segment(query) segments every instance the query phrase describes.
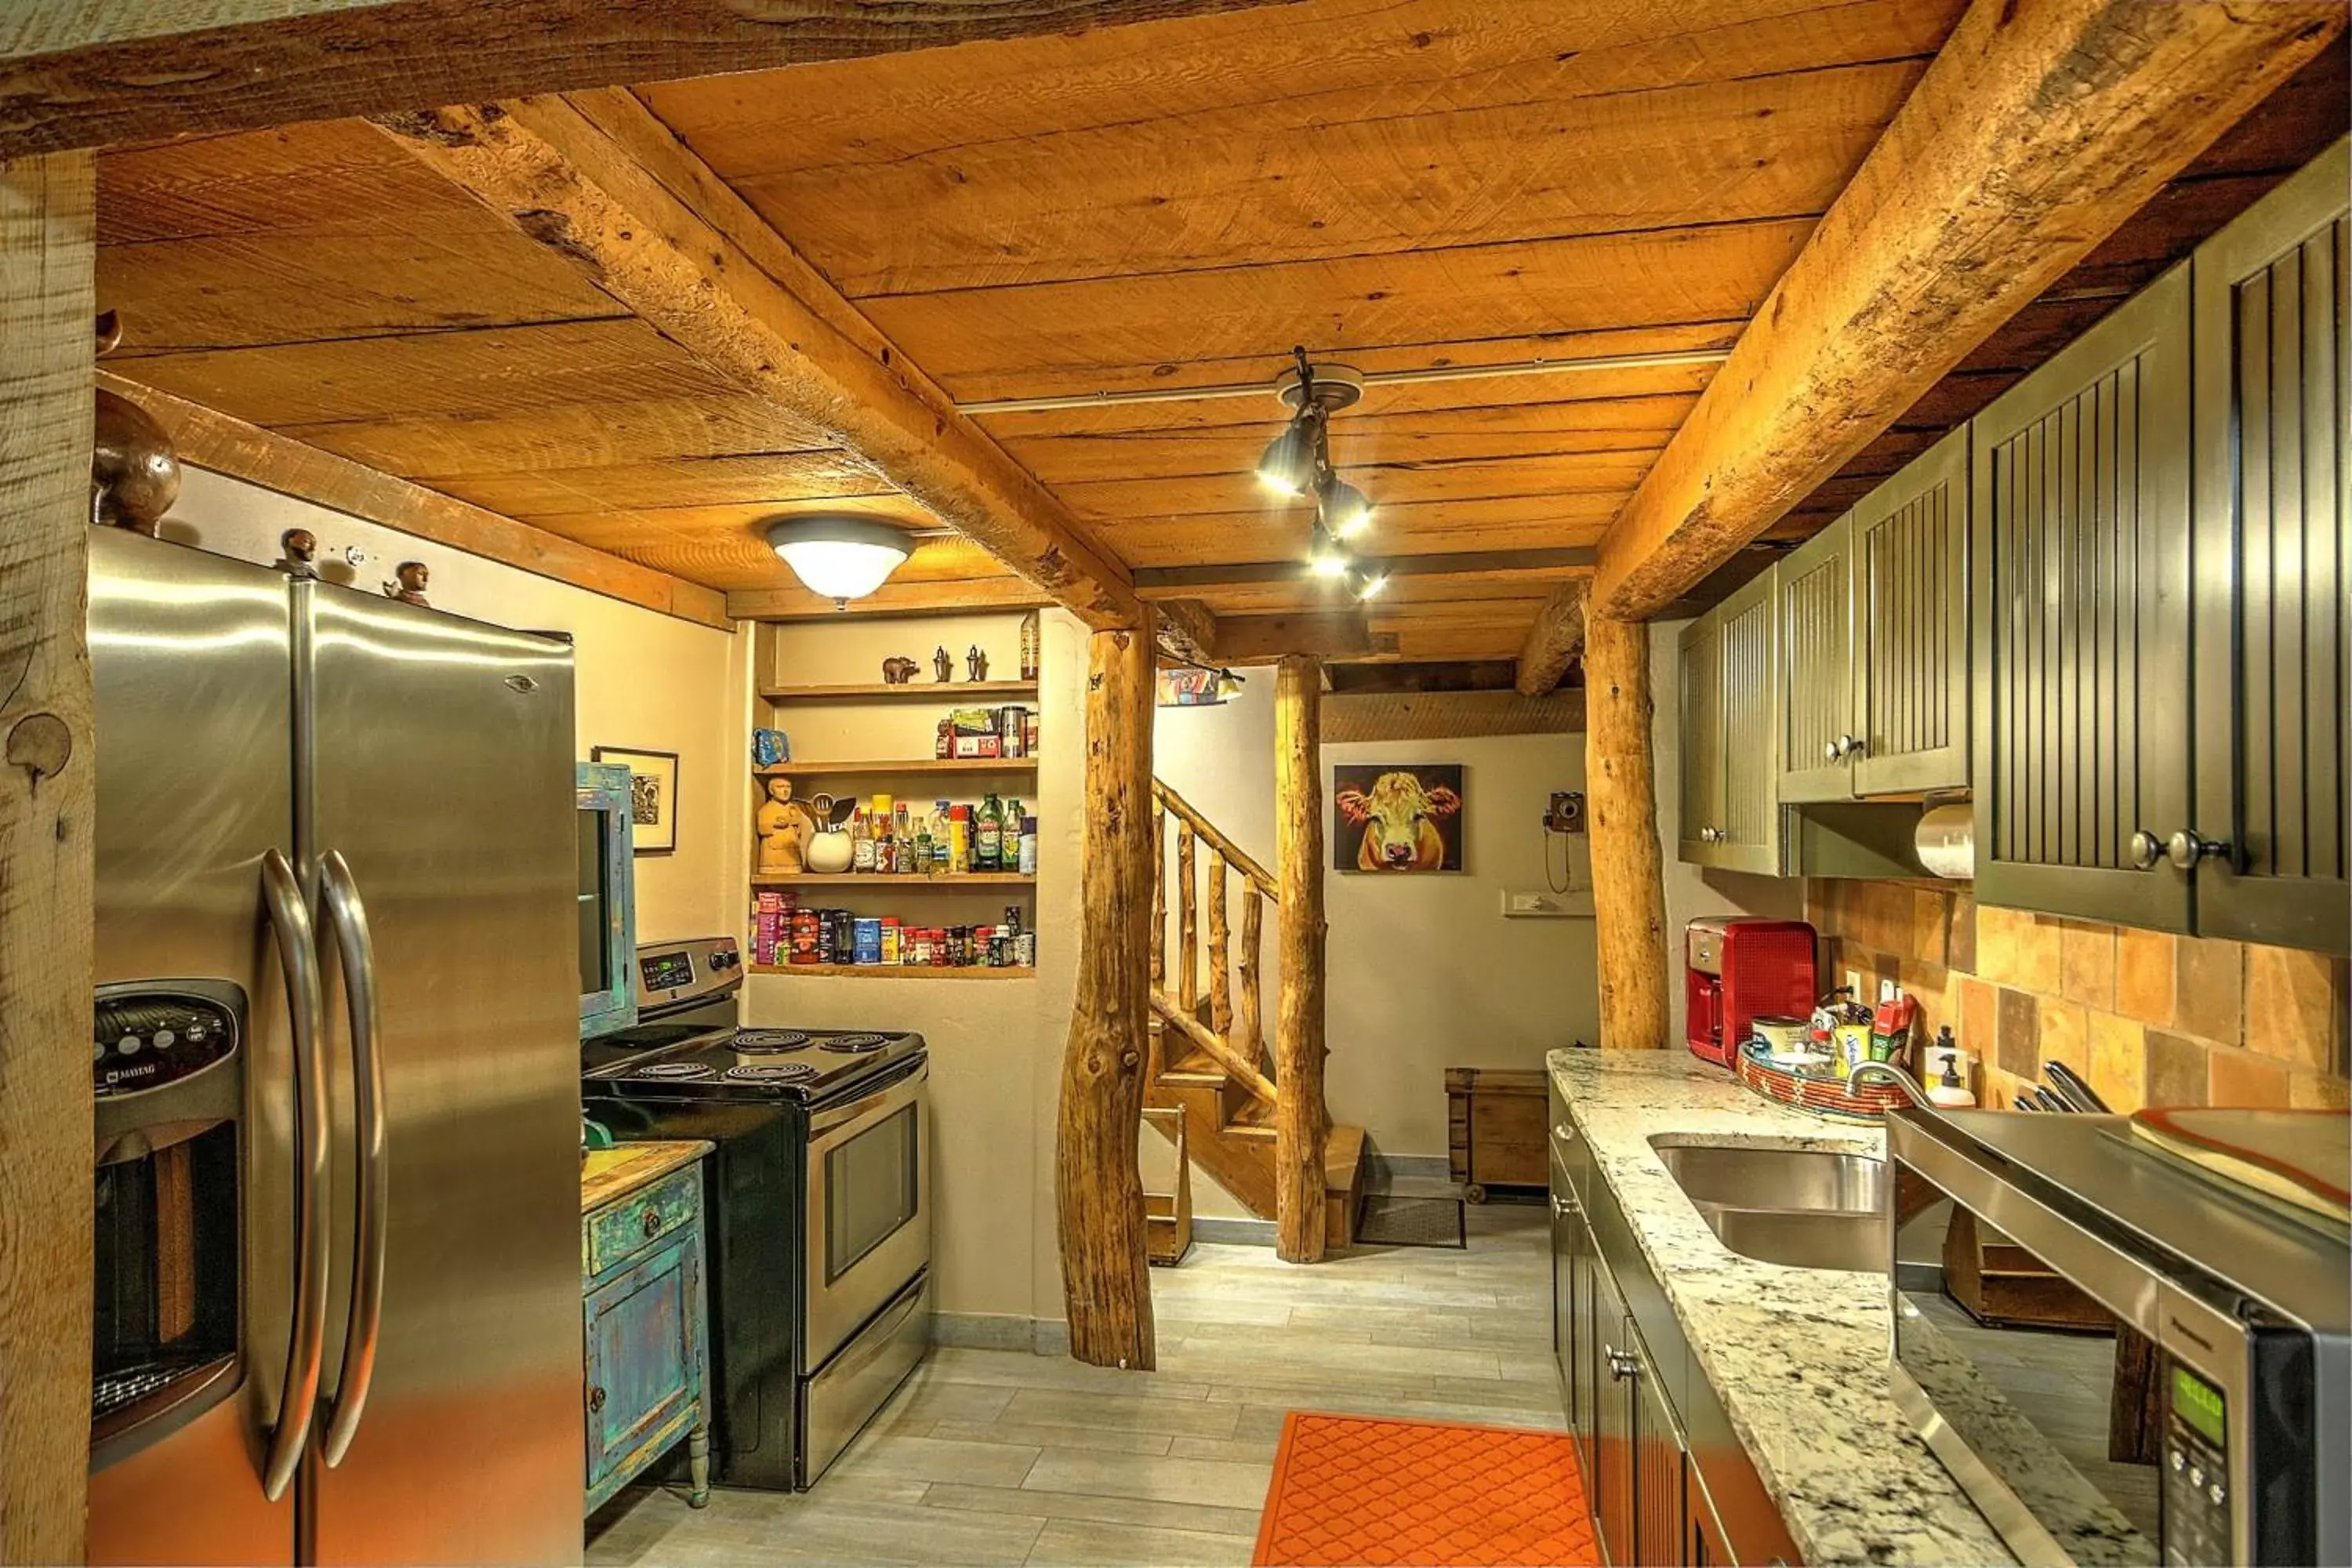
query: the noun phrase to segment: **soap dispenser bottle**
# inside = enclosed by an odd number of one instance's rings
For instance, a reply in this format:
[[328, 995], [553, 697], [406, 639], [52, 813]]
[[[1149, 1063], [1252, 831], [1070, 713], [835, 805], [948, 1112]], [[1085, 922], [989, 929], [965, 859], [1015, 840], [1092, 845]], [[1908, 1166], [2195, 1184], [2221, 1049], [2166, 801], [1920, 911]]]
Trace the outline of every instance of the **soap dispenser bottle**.
[[1937, 1038], [1926, 1054], [1933, 1077], [1927, 1087], [1927, 1096], [1931, 1104], [1941, 1109], [1963, 1109], [1977, 1106], [1976, 1097], [1966, 1083], [1962, 1067], [1963, 1055], [1948, 1026], [1940, 1029]]

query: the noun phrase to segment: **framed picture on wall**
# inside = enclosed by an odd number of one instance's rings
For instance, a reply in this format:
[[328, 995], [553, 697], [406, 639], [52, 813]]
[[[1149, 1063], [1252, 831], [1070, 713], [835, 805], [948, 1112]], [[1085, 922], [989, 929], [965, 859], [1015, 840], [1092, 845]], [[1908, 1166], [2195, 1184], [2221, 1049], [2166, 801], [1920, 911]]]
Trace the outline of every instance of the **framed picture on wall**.
[[1343, 872], [1460, 872], [1463, 868], [1464, 767], [1459, 764], [1348, 765], [1334, 765], [1332, 841], [1334, 868]]
[[625, 764], [630, 770], [630, 808], [634, 852], [638, 855], [673, 853], [677, 846], [677, 823], [679, 758], [677, 753], [612, 746], [596, 746], [591, 751], [593, 762]]

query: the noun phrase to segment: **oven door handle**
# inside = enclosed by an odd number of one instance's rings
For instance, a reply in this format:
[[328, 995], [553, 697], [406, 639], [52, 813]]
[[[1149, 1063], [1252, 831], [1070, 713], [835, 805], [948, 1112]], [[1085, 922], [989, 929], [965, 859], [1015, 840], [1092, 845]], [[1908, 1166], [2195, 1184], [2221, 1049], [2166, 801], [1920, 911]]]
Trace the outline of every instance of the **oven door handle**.
[[330, 1116], [328, 1089], [320, 1044], [322, 1009], [314, 931], [297, 875], [285, 855], [272, 847], [262, 857], [262, 889], [285, 984], [293, 1046], [297, 1150], [293, 1218], [296, 1266], [288, 1358], [276, 1424], [268, 1435], [262, 1479], [265, 1497], [274, 1502], [282, 1497], [293, 1479], [312, 1425], [324, 1353], [323, 1313], [329, 1270], [329, 1237], [325, 1211], [328, 1193]]
[[912, 1100], [928, 1076], [927, 1063], [912, 1074], [884, 1089], [843, 1107], [819, 1113], [812, 1118], [810, 1130], [813, 1140], [886, 1112]]
[[379, 994], [373, 942], [364, 904], [345, 858], [332, 849], [321, 859], [321, 902], [338, 949], [350, 1021], [355, 1104], [356, 1181], [352, 1291], [341, 1371], [321, 1447], [324, 1462], [330, 1468], [340, 1465], [355, 1436], [372, 1384], [381, 1331], [388, 1215], [387, 1156]]

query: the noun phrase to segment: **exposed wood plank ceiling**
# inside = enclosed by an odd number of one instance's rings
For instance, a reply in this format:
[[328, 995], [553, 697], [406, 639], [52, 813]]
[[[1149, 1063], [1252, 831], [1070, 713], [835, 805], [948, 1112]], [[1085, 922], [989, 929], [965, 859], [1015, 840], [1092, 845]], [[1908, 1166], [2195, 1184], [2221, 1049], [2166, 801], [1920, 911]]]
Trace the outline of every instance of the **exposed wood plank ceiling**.
[[[1308, 0], [1296, 5], [640, 88], [646, 104], [950, 396], [965, 403], [1264, 382], [1294, 344], [1373, 373], [1728, 347], [1893, 115], [1958, 16], [1964, 0]], [[558, 258], [364, 125], [347, 121], [112, 152], [101, 158], [100, 296], [127, 324], [118, 374], [772, 612], [809, 606], [755, 526], [778, 512], [847, 505], [924, 527], [931, 521], [856, 455], [710, 371]], [[1559, 548], [1592, 544], [1707, 384], [1708, 365], [1381, 386], [1333, 423], [1334, 459], [1381, 504], [1367, 552], [1398, 556], [1546, 550], [1525, 566], [1401, 575], [1370, 611], [1402, 660], [1508, 659], [1563, 574]], [[1245, 570], [1301, 555], [1308, 511], [1269, 506], [1247, 472], [1282, 413], [1270, 395], [982, 415], [980, 425], [1132, 569], [1233, 565], [1233, 579], [1167, 589], [1231, 616], [1321, 608], [1321, 588]], [[2068, 282], [2110, 305], [2305, 155], [2311, 123], [2342, 124], [2339, 75], [2278, 96], [2296, 131], [2245, 132], [2240, 153], [2217, 151]], [[2025, 365], [2080, 328], [2091, 305], [2053, 291], [1774, 533], [1806, 533]], [[899, 574], [892, 595], [1008, 593], [996, 563], [961, 540], [932, 539]]]

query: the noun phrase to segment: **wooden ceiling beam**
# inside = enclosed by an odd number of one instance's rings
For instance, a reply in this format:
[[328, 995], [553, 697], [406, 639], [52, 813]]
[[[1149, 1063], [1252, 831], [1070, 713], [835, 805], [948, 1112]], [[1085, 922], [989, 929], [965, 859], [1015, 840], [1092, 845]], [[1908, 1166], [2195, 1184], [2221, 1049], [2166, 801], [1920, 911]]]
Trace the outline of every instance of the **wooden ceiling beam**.
[[494, 562], [666, 615], [728, 631], [733, 624], [719, 593], [493, 512], [100, 369], [96, 384], [134, 402], [162, 423], [182, 461]]
[[[2180, 170], [2345, 26], [2342, 0], [2281, 0], [2253, 6], [2202, 0], [1975, 0], [1909, 100], [1769, 295], [1694, 410], [1603, 539], [1591, 610], [1615, 619], [1649, 617], [1768, 528], [1885, 428], [1969, 352], [2078, 263]], [[1561, 658], [1561, 617], [1545, 617], [1523, 650], [1523, 666], [1537, 672]]]
[[1275, 663], [1290, 657], [1349, 659], [1382, 657], [1396, 652], [1396, 637], [1372, 629], [1360, 606], [1341, 610], [1266, 614], [1220, 615], [1197, 599], [1174, 598], [1154, 602], [1160, 646], [1176, 661], [1207, 667]]
[[1098, 549], [1060, 500], [953, 406], [952, 401], [626, 91], [610, 90], [566, 98], [446, 108], [379, 121], [386, 135], [582, 273], [721, 376], [807, 420], [887, 480], [1096, 628], [1141, 626], [1144, 613], [1123, 564]]
[[1591, 578], [1576, 578], [1561, 584], [1544, 605], [1528, 636], [1526, 648], [1518, 661], [1515, 687], [1521, 695], [1537, 698], [1557, 687], [1585, 635], [1586, 606], [1591, 585]]
[[880, 7], [866, 0], [212, 0], [203, 5], [47, 4], [16, 8], [0, 63], [0, 157], [646, 81], [664, 80], [1238, 10], [1286, 0], [900, 0]]

